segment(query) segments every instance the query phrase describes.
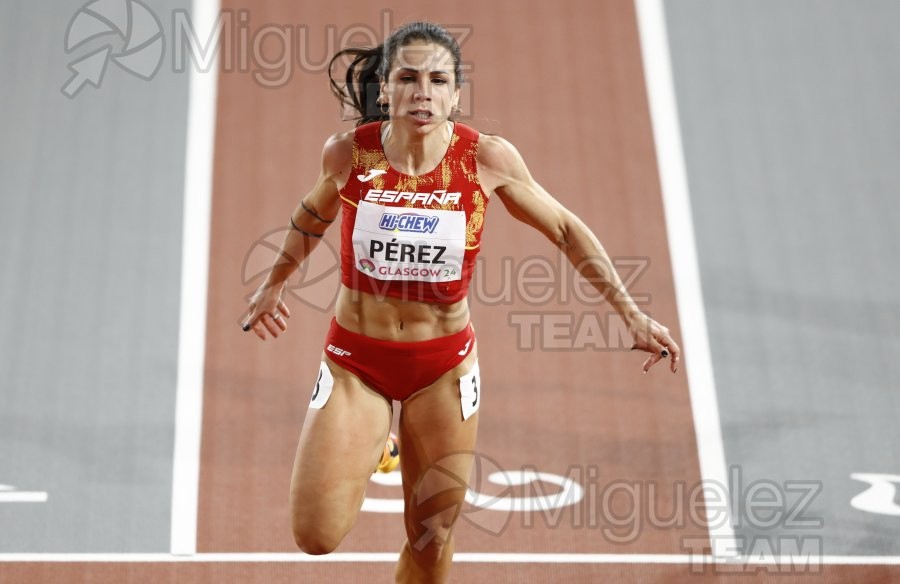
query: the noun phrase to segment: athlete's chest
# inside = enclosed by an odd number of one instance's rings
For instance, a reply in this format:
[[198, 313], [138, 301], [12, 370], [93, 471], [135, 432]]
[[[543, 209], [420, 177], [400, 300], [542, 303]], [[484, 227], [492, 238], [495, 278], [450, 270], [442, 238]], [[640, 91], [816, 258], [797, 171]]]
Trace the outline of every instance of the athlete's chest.
[[[379, 188], [372, 187], [361, 189], [359, 201], [386, 206], [400, 206], [409, 208], [428, 209], [461, 210], [468, 206], [476, 189], [476, 185], [445, 185], [452, 188], [404, 190], [402, 186], [394, 184], [394, 188], [387, 187]], [[461, 190], [451, 190], [455, 186]]]

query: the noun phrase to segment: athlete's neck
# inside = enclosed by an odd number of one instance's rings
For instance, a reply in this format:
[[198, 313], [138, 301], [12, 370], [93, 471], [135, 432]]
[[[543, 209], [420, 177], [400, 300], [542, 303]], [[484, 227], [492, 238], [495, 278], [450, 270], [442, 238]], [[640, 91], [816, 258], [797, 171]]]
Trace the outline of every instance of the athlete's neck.
[[452, 133], [452, 123], [446, 122], [438, 125], [426, 133], [413, 132], [403, 124], [395, 124], [387, 121], [382, 129], [382, 143], [385, 154], [392, 167], [405, 174], [414, 175], [426, 174], [437, 166], [446, 153]]

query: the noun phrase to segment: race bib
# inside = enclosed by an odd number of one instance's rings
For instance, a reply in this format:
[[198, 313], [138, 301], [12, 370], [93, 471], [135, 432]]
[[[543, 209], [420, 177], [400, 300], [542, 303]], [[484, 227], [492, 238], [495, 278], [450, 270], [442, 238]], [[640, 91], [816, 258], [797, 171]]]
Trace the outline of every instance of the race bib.
[[464, 211], [388, 207], [360, 200], [352, 237], [356, 269], [369, 276], [381, 280], [410, 280], [436, 282], [460, 281], [466, 238], [466, 219]]
[[315, 385], [311, 397], [309, 407], [313, 409], [320, 409], [324, 407], [332, 392], [334, 384], [334, 380], [329, 368], [322, 360]]
[[465, 375], [459, 378], [459, 383], [460, 401], [463, 420], [465, 421], [479, 409], [481, 387], [479, 366], [477, 360], [472, 369]]

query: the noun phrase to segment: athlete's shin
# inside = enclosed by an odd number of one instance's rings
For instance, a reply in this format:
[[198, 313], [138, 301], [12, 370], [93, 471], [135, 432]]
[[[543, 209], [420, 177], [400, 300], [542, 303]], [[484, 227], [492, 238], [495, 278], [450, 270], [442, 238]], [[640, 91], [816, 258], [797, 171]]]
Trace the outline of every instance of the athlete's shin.
[[399, 583], [442, 583], [448, 580], [452, 564], [453, 548], [454, 548], [452, 534], [448, 534], [448, 539], [439, 542], [431, 543], [423, 549], [424, 553], [414, 550], [409, 541], [405, 542], [401, 551], [395, 574], [395, 580]]

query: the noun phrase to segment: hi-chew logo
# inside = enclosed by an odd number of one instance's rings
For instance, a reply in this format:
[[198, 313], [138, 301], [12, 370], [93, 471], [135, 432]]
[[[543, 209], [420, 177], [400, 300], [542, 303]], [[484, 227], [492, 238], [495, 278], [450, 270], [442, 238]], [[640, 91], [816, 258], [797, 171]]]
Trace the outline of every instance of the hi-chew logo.
[[385, 212], [382, 216], [379, 225], [382, 230], [416, 233], [433, 233], [439, 222], [439, 218], [435, 216], [424, 215], [416, 213], [404, 213], [400, 214], [396, 213]]

